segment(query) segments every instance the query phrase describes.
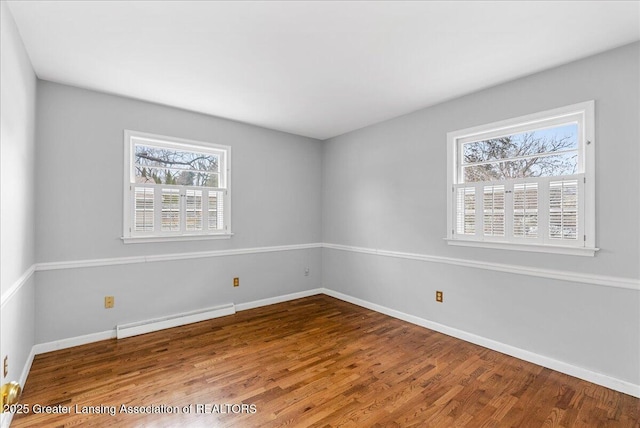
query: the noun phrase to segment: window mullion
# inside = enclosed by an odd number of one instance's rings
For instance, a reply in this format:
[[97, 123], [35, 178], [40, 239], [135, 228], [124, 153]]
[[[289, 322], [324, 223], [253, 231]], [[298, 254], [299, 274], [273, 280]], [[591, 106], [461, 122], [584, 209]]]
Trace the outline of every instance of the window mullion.
[[129, 188], [129, 205], [128, 209], [129, 213], [129, 223], [128, 225], [129, 229], [129, 233], [133, 235], [136, 233], [135, 228], [135, 209], [136, 205], [135, 194], [135, 185], [130, 183]]
[[451, 230], [451, 238], [455, 238], [457, 234], [457, 220], [458, 212], [457, 191], [458, 185], [450, 185], [451, 196], [449, 208], [450, 210], [449, 217], [452, 224], [448, 225]]
[[475, 195], [475, 235], [476, 239], [483, 239], [484, 233], [484, 185], [476, 183], [474, 187]]
[[202, 232], [205, 233], [209, 230], [209, 189], [203, 188], [202, 191], [202, 200], [201, 204], [202, 210]]
[[504, 206], [505, 212], [504, 217], [505, 239], [510, 241], [514, 238], [513, 235], [513, 182], [506, 181], [504, 184], [505, 192], [504, 199], [505, 197]]
[[184, 187], [179, 189], [179, 202], [180, 222], [179, 233], [186, 233], [186, 219], [187, 215], [186, 210], [186, 190]]
[[229, 190], [222, 190], [223, 211], [223, 215], [222, 220], [223, 228], [228, 231], [231, 227], [231, 220], [230, 215], [231, 207], [229, 194]]
[[544, 244], [548, 244], [550, 240], [549, 235], [549, 217], [550, 203], [549, 199], [550, 195], [549, 190], [549, 186], [550, 180], [542, 178], [538, 178], [538, 185], [538, 241]]
[[[549, 200], [548, 185], [549, 180], [541, 178], [536, 178], [533, 182], [537, 184], [536, 192], [537, 190], [537, 224], [538, 232], [537, 237], [532, 240], [536, 243], [541, 244], [545, 243], [545, 238], [548, 234], [548, 209], [549, 211], [548, 204]], [[546, 204], [543, 202], [546, 201]]]
[[148, 186], [154, 188], [154, 207], [153, 216], [154, 222], [153, 227], [152, 234], [161, 234], [161, 226], [162, 202], [161, 204], [162, 198], [162, 189], [157, 186]]
[[586, 242], [585, 235], [586, 234], [584, 217], [585, 213], [585, 179], [583, 174], [578, 180], [578, 199], [577, 214], [578, 218], [577, 225], [577, 237], [579, 241], [579, 246], [583, 247], [586, 246]]

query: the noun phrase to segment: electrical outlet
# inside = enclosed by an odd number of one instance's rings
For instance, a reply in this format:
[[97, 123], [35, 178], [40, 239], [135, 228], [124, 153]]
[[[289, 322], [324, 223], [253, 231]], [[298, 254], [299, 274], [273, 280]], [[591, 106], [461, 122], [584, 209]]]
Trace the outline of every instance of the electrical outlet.
[[442, 303], [443, 301], [443, 292], [441, 291], [436, 291], [436, 301]]
[[309, 276], [310, 272], [310, 270], [307, 266], [304, 271], [304, 275], [307, 276]]
[[113, 308], [114, 306], [114, 296], [105, 296], [104, 303], [105, 308], [108, 309]]
[[235, 287], [239, 287], [239, 277], [235, 277], [233, 280], [233, 286]]
[[3, 364], [3, 373], [5, 378], [7, 377], [8, 373], [8, 355], [4, 357]]

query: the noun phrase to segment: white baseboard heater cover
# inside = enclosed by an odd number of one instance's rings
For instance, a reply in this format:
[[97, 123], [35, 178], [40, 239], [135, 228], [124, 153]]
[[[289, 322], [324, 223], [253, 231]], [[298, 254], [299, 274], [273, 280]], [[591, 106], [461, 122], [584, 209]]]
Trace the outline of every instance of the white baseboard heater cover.
[[219, 317], [235, 314], [236, 312], [234, 303], [203, 309], [163, 317], [125, 324], [120, 324], [116, 326], [116, 337], [120, 339], [165, 329], [202, 321]]

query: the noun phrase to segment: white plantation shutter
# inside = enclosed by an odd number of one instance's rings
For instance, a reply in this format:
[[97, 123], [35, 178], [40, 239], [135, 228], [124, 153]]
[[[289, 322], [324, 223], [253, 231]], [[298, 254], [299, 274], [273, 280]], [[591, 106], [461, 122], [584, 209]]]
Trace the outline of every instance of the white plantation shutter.
[[578, 174], [561, 180], [555, 180], [547, 177], [537, 178], [529, 178], [525, 181], [502, 184], [476, 184], [472, 186], [459, 185], [454, 187], [456, 198], [456, 226], [455, 233], [471, 240], [493, 242], [516, 242], [529, 244], [579, 246], [583, 244], [581, 238], [583, 234], [579, 216], [581, 199], [583, 192], [583, 175]]
[[197, 231], [202, 230], [203, 224], [202, 195], [202, 191], [198, 190], [188, 189], [186, 191], [186, 230], [191, 231]]
[[457, 233], [467, 235], [475, 235], [476, 227], [476, 204], [475, 187], [459, 187], [457, 190]]
[[162, 206], [161, 210], [161, 230], [167, 232], [175, 232], [180, 230], [180, 194], [179, 189], [173, 188], [169, 189], [163, 188], [162, 191], [161, 202]]
[[578, 180], [565, 180], [561, 181], [553, 181], [549, 183], [549, 238], [553, 240], [577, 240], [578, 236]]
[[209, 230], [222, 230], [224, 222], [224, 197], [223, 192], [217, 191], [211, 191], [208, 195], [208, 226]]
[[224, 221], [226, 192], [199, 188], [180, 189], [178, 186], [172, 187], [146, 185], [144, 186], [135, 186], [131, 195], [135, 213], [135, 232], [142, 233], [157, 233], [159, 228], [159, 233], [174, 234], [179, 233], [184, 230], [189, 232], [224, 231], [225, 227]]
[[217, 192], [219, 193], [218, 204], [217, 217], [218, 215], [217, 221], [218, 229], [221, 230], [224, 228], [224, 212], [225, 208], [224, 203], [225, 199], [223, 196], [223, 192]]
[[538, 238], [538, 182], [516, 183], [513, 189], [513, 233], [514, 237], [531, 239]]
[[210, 230], [214, 230], [218, 228], [217, 225], [217, 192], [209, 192], [208, 199], [208, 227]]
[[147, 187], [135, 187], [134, 194], [134, 212], [135, 210], [134, 228], [136, 232], [148, 232], [153, 231], [154, 225], [154, 189]]
[[493, 185], [491, 186], [484, 186], [483, 209], [483, 230], [485, 236], [505, 236], [505, 185]]

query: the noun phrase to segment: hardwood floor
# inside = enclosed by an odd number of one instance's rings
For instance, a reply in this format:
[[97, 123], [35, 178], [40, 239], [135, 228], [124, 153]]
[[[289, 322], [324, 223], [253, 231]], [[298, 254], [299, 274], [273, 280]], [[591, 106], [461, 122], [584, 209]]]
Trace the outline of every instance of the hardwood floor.
[[[321, 295], [241, 312], [222, 318], [120, 340], [108, 340], [36, 356], [20, 402], [30, 408], [30, 414], [16, 414], [11, 427], [55, 426], [236, 427], [278, 427], [282, 426], [345, 427], [541, 427], [639, 427], [640, 400], [623, 394], [332, 298]], [[52, 406], [49, 410], [69, 410], [71, 414], [45, 414], [40, 406]], [[159, 413], [132, 413], [135, 405]]]

